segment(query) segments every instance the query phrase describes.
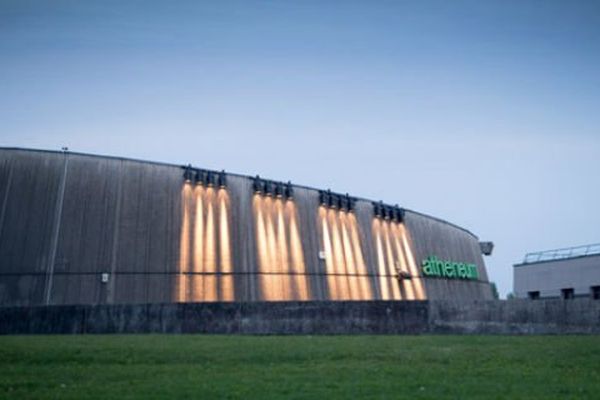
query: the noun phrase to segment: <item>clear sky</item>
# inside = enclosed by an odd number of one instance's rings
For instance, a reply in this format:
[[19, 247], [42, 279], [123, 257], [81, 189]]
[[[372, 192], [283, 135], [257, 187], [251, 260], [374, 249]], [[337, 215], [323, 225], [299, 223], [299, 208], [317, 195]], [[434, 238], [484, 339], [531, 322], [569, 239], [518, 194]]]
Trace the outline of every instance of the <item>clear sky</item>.
[[600, 241], [600, 1], [212, 1], [46, 1], [0, 0], [0, 145], [52, 149], [67, 145], [71, 150], [196, 165], [294, 182], [393, 203], [452, 221], [497, 244], [493, 256], [485, 259], [491, 279], [497, 282], [502, 296], [512, 290], [512, 264], [521, 261], [526, 252]]

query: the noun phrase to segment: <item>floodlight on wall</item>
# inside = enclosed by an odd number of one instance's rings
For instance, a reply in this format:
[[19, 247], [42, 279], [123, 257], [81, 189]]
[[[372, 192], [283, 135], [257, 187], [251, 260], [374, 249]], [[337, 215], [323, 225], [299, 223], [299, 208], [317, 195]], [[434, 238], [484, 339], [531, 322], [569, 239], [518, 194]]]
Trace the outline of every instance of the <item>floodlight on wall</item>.
[[385, 205], [383, 208], [383, 216], [385, 220], [390, 220], [391, 218], [391, 208], [389, 206]]
[[329, 189], [326, 191], [319, 191], [319, 201], [320, 205], [329, 208], [342, 211], [353, 211], [356, 203], [356, 199], [347, 194], [332, 193]]
[[402, 209], [397, 205], [395, 205], [392, 209], [392, 214], [391, 216], [394, 221], [399, 223], [403, 222], [404, 210]]
[[280, 182], [276, 182], [262, 179], [258, 174], [253, 181], [253, 189], [254, 193], [265, 196], [274, 197], [285, 200], [291, 200], [294, 194], [294, 190], [292, 185], [290, 181], [286, 183]]
[[253, 185], [253, 189], [255, 194], [260, 194], [263, 192], [264, 186], [262, 181], [259, 175], [258, 175], [254, 178]]
[[219, 188], [223, 189], [227, 187], [227, 176], [224, 170], [223, 170], [219, 173], [218, 178], [218, 182]]
[[274, 183], [270, 181], [266, 181], [265, 184], [265, 189], [264, 191], [267, 196], [272, 197], [275, 195], [275, 187]]
[[189, 166], [185, 167], [184, 175], [183, 176], [186, 183], [190, 183], [192, 180], [193, 176], [192, 169], [191, 165], [187, 165]]
[[347, 208], [349, 212], [354, 212], [355, 208], [356, 202], [354, 198], [350, 197], [348, 193], [347, 192], [345, 197], [347, 204]]
[[339, 209], [339, 200], [338, 196], [334, 194], [330, 194], [329, 197], [329, 207], [333, 209]]
[[283, 197], [284, 192], [284, 188], [282, 183], [277, 183], [275, 186], [275, 196], [280, 199]]
[[195, 179], [196, 185], [200, 185], [201, 186], [206, 184], [205, 179], [205, 173], [203, 170], [197, 169], [195, 175]]
[[373, 203], [373, 211], [376, 218], [380, 218], [381, 216], [381, 208], [379, 203]]
[[292, 185], [290, 181], [288, 181], [288, 182], [285, 186], [285, 195], [286, 199], [293, 199], [294, 194], [294, 190]]
[[319, 201], [321, 206], [328, 207], [329, 205], [329, 197], [328, 193], [324, 191], [320, 191], [319, 196]]
[[348, 202], [346, 196], [341, 196], [343, 197], [339, 197], [339, 206], [340, 210], [347, 212], [349, 208], [348, 206]]
[[207, 186], [210, 187], [214, 187], [216, 184], [216, 177], [214, 172], [210, 171], [209, 170], [206, 174], [206, 178]]
[[373, 210], [373, 214], [375, 218], [379, 218], [393, 221], [399, 223], [403, 222], [404, 214], [404, 210], [396, 204], [397, 205], [392, 206], [384, 203], [382, 201], [378, 202], [372, 202]]

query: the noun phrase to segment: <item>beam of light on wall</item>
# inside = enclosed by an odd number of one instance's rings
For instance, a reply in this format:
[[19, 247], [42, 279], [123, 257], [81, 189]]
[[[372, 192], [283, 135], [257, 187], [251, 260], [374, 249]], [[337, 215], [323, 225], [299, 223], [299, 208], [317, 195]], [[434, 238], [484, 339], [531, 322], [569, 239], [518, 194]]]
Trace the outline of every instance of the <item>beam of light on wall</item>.
[[207, 208], [206, 221], [204, 248], [204, 259], [203, 268], [204, 272], [212, 273], [216, 272], [216, 242], [215, 227], [214, 204], [214, 189], [209, 187], [207, 190], [207, 199], [206, 203]]
[[[217, 264], [216, 238], [215, 225], [215, 189], [209, 186], [206, 190], [206, 222], [204, 244], [204, 255], [203, 272], [212, 274], [217, 272], [216, 264]], [[202, 300], [210, 302], [218, 300], [216, 280], [213, 275], [204, 275], [203, 293]]]
[[401, 234], [401, 239], [408, 263], [409, 269], [412, 277], [415, 294], [416, 299], [421, 300], [426, 299], [426, 294], [424, 289], [422, 280], [417, 267], [410, 243], [410, 238], [408, 237], [408, 233], [404, 225], [400, 223], [399, 227], [399, 231]]
[[233, 268], [231, 254], [230, 226], [229, 215], [229, 198], [226, 190], [222, 189], [217, 191], [211, 187], [207, 188], [186, 183], [182, 189], [182, 225], [180, 237], [180, 254], [177, 297], [179, 302], [193, 302], [230, 301], [234, 300]]
[[340, 225], [346, 269], [346, 273], [348, 274], [349, 292], [348, 298], [352, 300], [362, 300], [362, 296], [361, 289], [358, 284], [357, 273], [353, 250], [350, 239], [350, 228], [347, 219], [346, 212], [342, 211], [339, 214]]
[[327, 210], [323, 207], [319, 207], [319, 216], [321, 220], [323, 241], [323, 247], [325, 255], [326, 269], [328, 287], [329, 299], [332, 300], [339, 300], [339, 292], [337, 287], [336, 274], [335, 276], [336, 271], [334, 267], [333, 252], [331, 241], [331, 236], [329, 231], [329, 227], [327, 215]]
[[322, 247], [325, 254], [327, 281], [330, 300], [369, 300], [373, 298], [370, 278], [367, 274], [366, 266], [363, 256], [357, 222], [354, 215], [344, 210], [328, 209], [322, 206], [318, 209], [323, 242]]
[[[421, 279], [417, 269], [404, 225], [394, 221], [389, 221], [376, 218], [373, 221], [373, 234], [377, 256], [379, 280], [381, 291], [381, 297], [385, 300], [391, 299], [398, 300], [402, 299], [411, 300], [419, 300], [425, 298]], [[398, 276], [410, 274], [411, 279], [398, 279]]]
[[357, 273], [360, 275], [359, 280], [363, 300], [369, 300], [373, 299], [371, 280], [369, 276], [367, 276], [368, 271], [367, 270], [362, 251], [361, 244], [359, 237], [358, 225], [354, 213], [350, 213], [348, 217], [350, 228], [352, 245]]
[[177, 301], [182, 302], [186, 301], [187, 295], [187, 277], [186, 273], [189, 271], [190, 253], [190, 224], [189, 220], [190, 210], [190, 201], [192, 190], [192, 186], [188, 183], [183, 185], [181, 192], [182, 216], [182, 220], [180, 236], [179, 275], [177, 275], [178, 279], [176, 292], [177, 294]]
[[[399, 258], [397, 262], [401, 272], [412, 276], [410, 269], [408, 265], [407, 255], [403, 248], [401, 241], [402, 235], [400, 228], [400, 224], [392, 223], [391, 227], [393, 243]], [[402, 286], [404, 290], [406, 300], [416, 300], [414, 287], [416, 279], [416, 277], [413, 279], [404, 279], [402, 282]]]
[[396, 270], [396, 266], [400, 256], [399, 254], [394, 254], [394, 251], [391, 245], [391, 237], [390, 226], [393, 222], [387, 221], [383, 223], [383, 228], [384, 246], [386, 250], [386, 257], [388, 269], [388, 273], [390, 277], [390, 281], [389, 285], [392, 290], [393, 299], [398, 300], [402, 299], [400, 292], [400, 286], [397, 280], [398, 271]]
[[271, 275], [269, 277], [270, 283], [270, 298], [264, 300], [283, 300], [282, 285], [281, 268], [279, 264], [280, 260], [277, 251], [277, 241], [275, 229], [273, 200], [269, 197], [264, 198], [263, 211], [265, 218], [265, 224], [267, 235], [267, 247], [269, 251], [269, 265], [265, 266], [264, 271]]
[[375, 240], [375, 244], [377, 256], [378, 278], [379, 278], [380, 294], [382, 300], [390, 300], [390, 290], [388, 286], [389, 281], [386, 276], [387, 274], [387, 268], [385, 260], [385, 256], [383, 248], [382, 237], [381, 221], [378, 219], [373, 219], [373, 231]]
[[337, 211], [333, 210], [329, 210], [328, 214], [328, 218], [332, 235], [332, 244], [334, 264], [334, 268], [336, 272], [336, 277], [337, 285], [340, 297], [340, 300], [347, 300], [351, 299], [350, 296], [348, 284], [348, 278], [343, 250], [343, 246], [339, 229]]
[[281, 296], [290, 299], [294, 299], [298, 289], [294, 287], [294, 281], [289, 275], [291, 271], [290, 267], [289, 258], [287, 234], [285, 225], [282, 200], [280, 199], [274, 200], [274, 205], [276, 224], [276, 237], [277, 249], [276, 247], [277, 256], [276, 254], [280, 275], [277, 276], [282, 280], [279, 283], [281, 290]]
[[199, 301], [203, 300], [203, 295], [204, 291], [203, 287], [204, 283], [204, 277], [200, 273], [204, 272], [202, 269], [204, 257], [204, 202], [203, 198], [204, 194], [204, 189], [201, 185], [194, 188], [195, 208], [194, 229], [193, 252], [194, 255], [193, 260], [193, 272], [195, 273], [190, 280], [192, 296], [191, 300], [195, 301]]
[[265, 272], [269, 267], [271, 261], [269, 255], [268, 240], [265, 225], [265, 220], [263, 210], [263, 198], [259, 195], [254, 195], [253, 201], [253, 205], [256, 224], [256, 232], [257, 252], [260, 272], [261, 272], [259, 286], [260, 291], [263, 300], [268, 300], [272, 298], [271, 288], [270, 275]]
[[219, 188], [218, 192], [219, 214], [219, 259], [220, 263], [219, 270], [221, 272], [219, 289], [219, 301], [234, 301], [234, 291], [233, 276], [230, 274], [233, 272], [231, 254], [232, 248], [231, 250], [229, 214], [228, 210], [230, 206], [228, 191]]
[[298, 287], [298, 296], [297, 300], [307, 301], [311, 298], [309, 291], [308, 283], [306, 273], [306, 269], [297, 220], [297, 212], [293, 201], [286, 201], [286, 215], [289, 222], [289, 231], [291, 254], [291, 270], [294, 275], [292, 277], [295, 281], [295, 286]]
[[264, 197], [256, 194], [253, 199], [256, 231], [256, 238], [258, 258], [261, 299], [270, 301], [309, 300], [308, 281], [297, 219], [297, 214], [292, 199], [284, 200], [280, 198]]
[[287, 226], [289, 226], [289, 223], [285, 217], [283, 201], [279, 198], [275, 200], [275, 206], [277, 225], [277, 249], [282, 281], [281, 283], [282, 291], [282, 296], [290, 300], [297, 300], [299, 296], [299, 288], [293, 275], [291, 275], [292, 271], [290, 252], [291, 244], [288, 240]]

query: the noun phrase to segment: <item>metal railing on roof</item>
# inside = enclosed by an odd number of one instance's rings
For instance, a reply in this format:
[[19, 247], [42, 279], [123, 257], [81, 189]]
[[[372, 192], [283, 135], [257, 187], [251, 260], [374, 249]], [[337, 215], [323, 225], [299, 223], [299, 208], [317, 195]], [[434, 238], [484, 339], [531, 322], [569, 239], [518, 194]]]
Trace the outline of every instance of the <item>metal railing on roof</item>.
[[600, 242], [595, 244], [592, 244], [572, 247], [549, 250], [537, 252], [527, 253], [525, 256], [523, 263], [531, 263], [556, 260], [600, 254]]

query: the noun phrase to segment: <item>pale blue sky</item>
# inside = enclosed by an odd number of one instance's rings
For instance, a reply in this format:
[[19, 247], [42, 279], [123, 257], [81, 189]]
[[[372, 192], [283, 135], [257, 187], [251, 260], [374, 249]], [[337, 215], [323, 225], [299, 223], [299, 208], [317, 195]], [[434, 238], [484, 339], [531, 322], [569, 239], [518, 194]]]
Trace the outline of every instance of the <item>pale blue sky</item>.
[[198, 2], [114, 1], [0, 1], [0, 145], [55, 149], [67, 144], [72, 150], [197, 165], [280, 179], [386, 201], [444, 218], [496, 243], [494, 255], [486, 260], [491, 279], [497, 282], [502, 294], [512, 290], [512, 264], [521, 260], [525, 252], [600, 241], [600, 71], [600, 3], [596, 1], [280, 1]]

